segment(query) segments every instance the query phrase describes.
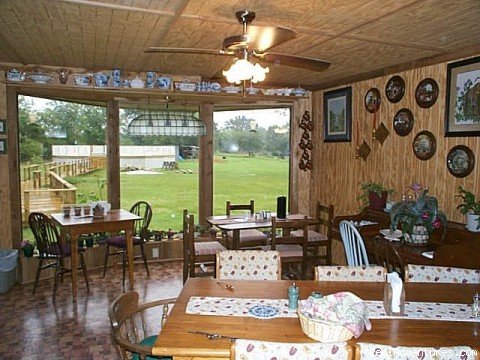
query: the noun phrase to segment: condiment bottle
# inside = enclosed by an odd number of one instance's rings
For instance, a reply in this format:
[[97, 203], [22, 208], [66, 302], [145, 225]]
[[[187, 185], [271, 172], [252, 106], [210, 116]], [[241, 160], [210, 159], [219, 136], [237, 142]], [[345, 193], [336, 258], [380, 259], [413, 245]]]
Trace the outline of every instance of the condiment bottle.
[[472, 310], [472, 317], [479, 317], [480, 315], [480, 293], [477, 292], [473, 297]]
[[293, 310], [297, 309], [298, 305], [299, 290], [297, 285], [295, 283], [291, 283], [293, 284], [288, 288], [288, 307]]

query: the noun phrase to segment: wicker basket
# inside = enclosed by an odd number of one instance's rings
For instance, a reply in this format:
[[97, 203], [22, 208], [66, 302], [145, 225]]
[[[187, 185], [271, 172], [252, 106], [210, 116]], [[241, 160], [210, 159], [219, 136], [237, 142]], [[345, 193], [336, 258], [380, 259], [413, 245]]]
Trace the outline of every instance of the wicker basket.
[[309, 337], [315, 340], [322, 342], [331, 342], [344, 341], [349, 340], [353, 336], [352, 332], [343, 326], [330, 323], [324, 321], [311, 319], [302, 314], [303, 313], [298, 312], [298, 314], [303, 332]]

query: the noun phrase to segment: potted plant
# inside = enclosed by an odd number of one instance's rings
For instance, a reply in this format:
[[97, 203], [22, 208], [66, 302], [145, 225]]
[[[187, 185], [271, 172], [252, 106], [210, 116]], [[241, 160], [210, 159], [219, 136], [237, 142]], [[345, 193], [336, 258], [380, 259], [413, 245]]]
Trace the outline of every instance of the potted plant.
[[34, 251], [34, 246], [29, 240], [25, 240], [20, 242], [20, 248], [23, 250], [24, 256], [28, 258], [33, 257]]
[[438, 210], [438, 202], [435, 197], [427, 195], [428, 190], [424, 190], [413, 200], [405, 200], [394, 205], [390, 211], [391, 225], [392, 231], [400, 227], [406, 242], [417, 245], [425, 245], [428, 241], [429, 237], [433, 231], [443, 225], [446, 230], [447, 219], [443, 212]]
[[463, 202], [456, 207], [460, 210], [460, 212], [466, 216], [466, 226], [469, 231], [476, 232], [480, 232], [480, 199], [478, 200], [475, 199], [475, 195], [470, 191], [465, 189], [460, 185], [458, 188], [459, 194], [456, 196], [460, 196]]
[[377, 210], [381, 210], [385, 208], [387, 197], [389, 194], [393, 193], [393, 189], [389, 189], [385, 188], [382, 184], [374, 182], [363, 182], [361, 185], [362, 194], [356, 199], [362, 201], [364, 207], [369, 207]]

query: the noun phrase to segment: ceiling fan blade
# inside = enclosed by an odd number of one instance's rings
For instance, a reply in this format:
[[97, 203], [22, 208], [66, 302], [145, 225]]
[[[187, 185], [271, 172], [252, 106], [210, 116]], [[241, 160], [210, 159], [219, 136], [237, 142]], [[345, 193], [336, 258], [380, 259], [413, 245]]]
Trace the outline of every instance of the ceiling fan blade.
[[305, 57], [268, 52], [264, 53], [255, 53], [255, 52], [251, 55], [263, 62], [267, 63], [271, 63], [277, 65], [281, 65], [294, 67], [301, 68], [314, 71], [322, 71], [327, 69], [330, 65], [330, 63], [321, 60]]
[[295, 38], [298, 34], [293, 30], [288, 28], [282, 27], [270, 27], [252, 26], [248, 26], [247, 34], [253, 39], [249, 43], [249, 48], [254, 49], [259, 52], [263, 52], [271, 48], [287, 41]]
[[144, 52], [151, 53], [174, 53], [195, 54], [199, 54], [218, 55], [229, 56], [234, 55], [234, 52], [226, 50], [211, 49], [189, 48], [165, 47], [150, 47]]

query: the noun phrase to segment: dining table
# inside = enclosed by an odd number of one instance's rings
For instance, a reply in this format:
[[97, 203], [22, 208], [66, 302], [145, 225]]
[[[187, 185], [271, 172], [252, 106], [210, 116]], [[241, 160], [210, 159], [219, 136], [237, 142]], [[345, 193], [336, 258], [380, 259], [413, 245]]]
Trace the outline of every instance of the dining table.
[[[223, 232], [232, 231], [233, 239], [231, 246], [232, 251], [233, 250], [239, 249], [240, 237], [240, 231], [243, 230], [253, 229], [270, 228], [272, 227], [272, 217], [276, 217], [276, 213], [270, 213], [267, 218], [260, 217], [255, 214], [249, 214], [241, 215], [237, 214], [233, 215], [216, 215], [208, 217], [206, 220], [209, 224], [218, 228]], [[301, 214], [288, 214], [285, 219], [281, 219], [277, 218], [277, 221], [299, 219], [305, 218], [305, 215]], [[316, 222], [316, 218], [306, 217], [312, 225]]]
[[[152, 353], [157, 356], [172, 356], [174, 360], [199, 360], [230, 359], [231, 338], [239, 338], [283, 342], [314, 342], [302, 330], [298, 316], [277, 317], [266, 319], [249, 316], [229, 316], [224, 314], [225, 306], [219, 305], [209, 314], [191, 313], [190, 301], [212, 298], [221, 298], [216, 303], [221, 304], [232, 300], [253, 299], [268, 301], [264, 299], [287, 299], [288, 288], [293, 282], [288, 280], [267, 281], [249, 280], [226, 280], [221, 282], [211, 278], [189, 278], [185, 284], [163, 328], [160, 332], [152, 349]], [[424, 319], [399, 317], [371, 318], [371, 331], [365, 331], [357, 338], [348, 341], [352, 346], [358, 341], [392, 345], [415, 346], [445, 346], [468, 345], [480, 352], [480, 319]], [[468, 308], [475, 293], [480, 291], [480, 284], [404, 283], [406, 301], [415, 304], [419, 302], [451, 304]], [[382, 301], [385, 283], [371, 282], [330, 282], [306, 280], [295, 281], [299, 289], [299, 299], [307, 299], [312, 292], [320, 292], [325, 295], [345, 291], [351, 292], [365, 301]]]
[[[125, 234], [127, 246], [128, 268], [129, 276], [129, 286], [130, 290], [134, 290], [133, 243], [132, 239], [135, 221], [142, 218], [123, 209], [109, 210], [102, 216], [97, 218], [92, 215], [82, 216], [66, 216], [62, 213], [53, 213], [51, 216], [53, 220], [59, 227], [63, 243], [67, 243], [67, 235], [68, 235], [71, 249], [76, 249], [79, 237], [83, 234], [102, 232], [107, 232], [114, 233], [124, 230]], [[71, 266], [72, 290], [73, 300], [76, 301], [77, 293], [77, 279], [78, 255], [77, 251], [71, 251]]]

